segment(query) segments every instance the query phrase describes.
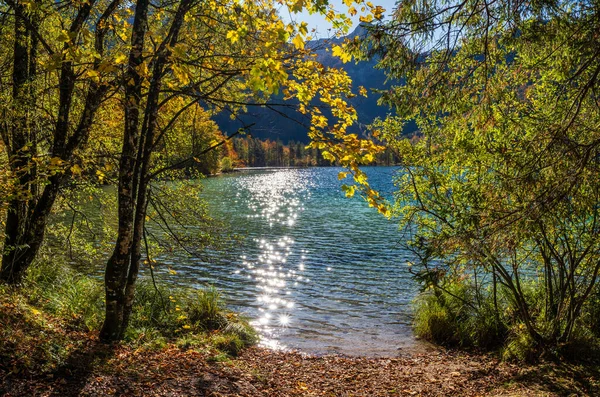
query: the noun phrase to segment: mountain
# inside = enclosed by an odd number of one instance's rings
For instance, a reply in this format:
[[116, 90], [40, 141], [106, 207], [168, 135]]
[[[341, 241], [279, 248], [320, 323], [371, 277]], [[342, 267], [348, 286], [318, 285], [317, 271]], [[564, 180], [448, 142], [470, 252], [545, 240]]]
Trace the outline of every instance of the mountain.
[[[308, 142], [306, 127], [295, 121], [299, 120], [307, 124], [307, 120], [298, 112], [290, 108], [278, 107], [276, 111], [270, 109], [258, 107], [248, 107], [248, 113], [239, 116], [240, 120], [231, 120], [228, 114], [223, 113], [218, 115], [215, 120], [222, 131], [231, 134], [244, 125], [254, 124], [250, 130], [250, 134], [254, 137], [263, 139], [280, 140], [284, 143], [291, 141]], [[376, 60], [354, 63], [355, 62], [344, 63], [325, 49], [333, 43], [341, 43], [345, 38], [321, 39], [306, 43], [316, 50], [318, 60], [326, 67], [338, 67], [344, 69], [352, 79], [355, 91], [360, 86], [370, 89], [383, 89], [388, 86], [384, 72], [375, 68]], [[360, 96], [351, 99], [350, 102], [358, 112], [359, 124], [356, 128], [358, 132], [362, 126], [369, 124], [377, 117], [384, 117], [392, 111], [384, 106], [377, 105], [379, 94], [370, 91], [367, 98]], [[351, 38], [357, 35], [363, 35], [366, 31], [363, 27], [359, 26], [347, 37]], [[282, 97], [275, 97], [274, 102], [283, 103]]]

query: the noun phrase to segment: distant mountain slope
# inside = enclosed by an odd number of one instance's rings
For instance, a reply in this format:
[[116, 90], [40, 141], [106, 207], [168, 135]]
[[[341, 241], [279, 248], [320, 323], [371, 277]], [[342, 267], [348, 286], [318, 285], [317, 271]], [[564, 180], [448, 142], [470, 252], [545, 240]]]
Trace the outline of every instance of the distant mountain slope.
[[[220, 114], [215, 118], [221, 130], [229, 134], [239, 129], [242, 125], [255, 123], [251, 129], [252, 136], [263, 139], [280, 140], [284, 143], [291, 141], [308, 142], [308, 138], [305, 127], [292, 120], [303, 120], [302, 115], [289, 108], [280, 108], [281, 114], [269, 109], [258, 107], [254, 108], [250, 107], [248, 113], [240, 116], [241, 121], [231, 120], [227, 114]], [[307, 44], [317, 49], [318, 59], [323, 65], [330, 67], [341, 67], [351, 76], [355, 90], [359, 85], [369, 89], [381, 89], [386, 87], [384, 71], [375, 69], [375, 61], [355, 63], [351, 62], [345, 64], [338, 58], [333, 56], [330, 51], [325, 50], [331, 42], [341, 42], [344, 39], [320, 39]], [[377, 117], [385, 117], [390, 111], [389, 107], [377, 106], [378, 94], [369, 91], [368, 99], [358, 95], [350, 100], [351, 104], [356, 108], [359, 116], [359, 124], [364, 125], [369, 124]], [[347, 37], [353, 37], [364, 32], [364, 28], [359, 26]]]

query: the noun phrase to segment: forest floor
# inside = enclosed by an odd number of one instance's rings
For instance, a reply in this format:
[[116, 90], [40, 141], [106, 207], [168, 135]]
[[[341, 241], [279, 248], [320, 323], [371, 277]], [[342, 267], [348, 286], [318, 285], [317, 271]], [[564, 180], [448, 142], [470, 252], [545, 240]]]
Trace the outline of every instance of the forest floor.
[[418, 396], [600, 396], [600, 371], [599, 367], [559, 363], [548, 363], [529, 366], [503, 363], [494, 357], [442, 350], [393, 358], [356, 358], [336, 356], [310, 356], [295, 352], [276, 352], [260, 348], [247, 348], [239, 357], [223, 360], [209, 354], [170, 346], [159, 350], [144, 350], [121, 346], [108, 346], [101, 343], [91, 334], [79, 335], [84, 340], [62, 365], [49, 373], [18, 373], [0, 362], [0, 396], [96, 396], [111, 395], [136, 396]]

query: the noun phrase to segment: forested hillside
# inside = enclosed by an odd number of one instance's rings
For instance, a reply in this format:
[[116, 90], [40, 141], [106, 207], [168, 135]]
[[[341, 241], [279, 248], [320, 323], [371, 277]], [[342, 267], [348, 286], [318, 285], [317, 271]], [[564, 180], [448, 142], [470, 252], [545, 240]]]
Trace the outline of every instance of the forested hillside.
[[[326, 67], [340, 68], [348, 73], [352, 80], [355, 91], [360, 87], [368, 88], [369, 92], [367, 97], [357, 96], [348, 100], [356, 108], [360, 123], [353, 127], [353, 132], [365, 132], [365, 126], [371, 123], [375, 118], [384, 118], [394, 111], [389, 106], [377, 104], [381, 94], [375, 91], [389, 87], [391, 83], [386, 82], [386, 76], [383, 70], [376, 68], [377, 60], [343, 62], [339, 57], [332, 55], [331, 45], [343, 42], [345, 38], [351, 39], [357, 36], [366, 36], [366, 31], [362, 26], [358, 26], [351, 34], [340, 38], [322, 39], [309, 42], [307, 46], [315, 49], [317, 60]], [[228, 112], [222, 112], [215, 119], [222, 131], [229, 133], [235, 132], [238, 128], [252, 124], [248, 132], [253, 137], [263, 139], [279, 140], [286, 144], [291, 141], [308, 143], [307, 132], [310, 120], [303, 116], [297, 109], [298, 104], [292, 101], [283, 101], [283, 95], [277, 95], [270, 100], [268, 107], [249, 107], [247, 113], [233, 120], [229, 116]]]

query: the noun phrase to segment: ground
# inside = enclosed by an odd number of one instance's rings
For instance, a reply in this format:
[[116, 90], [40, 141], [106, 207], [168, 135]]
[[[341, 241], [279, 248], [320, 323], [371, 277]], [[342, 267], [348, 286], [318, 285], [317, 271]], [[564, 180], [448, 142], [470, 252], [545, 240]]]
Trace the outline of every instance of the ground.
[[85, 331], [78, 317], [69, 319], [48, 314], [33, 307], [20, 294], [0, 294], [0, 396], [103, 396], [108, 395], [131, 396], [245, 396], [249, 397], [290, 396], [510, 396], [600, 396], [600, 365], [596, 363], [543, 362], [535, 365], [513, 364], [501, 361], [495, 356], [439, 349], [425, 349], [399, 353], [399, 357], [381, 358], [326, 356], [312, 356], [296, 352], [279, 352], [257, 347], [247, 348], [237, 357], [228, 357], [211, 345], [202, 344], [202, 340], [181, 338], [170, 344], [137, 343], [133, 340], [120, 344], [106, 345], [98, 340], [97, 331]]
[[393, 358], [355, 358], [335, 356], [311, 356], [295, 352], [276, 352], [260, 348], [248, 348], [239, 357], [230, 359], [171, 346], [158, 350], [144, 350], [121, 346], [105, 346], [92, 337], [78, 349], [59, 367], [49, 373], [41, 374], [14, 373], [0, 365], [0, 394], [6, 396], [89, 396], [112, 395], [138, 396], [401, 396], [541, 396], [600, 395], [599, 371], [594, 367], [562, 363], [548, 363], [535, 366], [526, 366], [499, 362], [495, 357], [448, 351], [438, 351]]

